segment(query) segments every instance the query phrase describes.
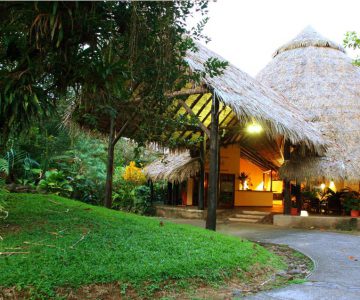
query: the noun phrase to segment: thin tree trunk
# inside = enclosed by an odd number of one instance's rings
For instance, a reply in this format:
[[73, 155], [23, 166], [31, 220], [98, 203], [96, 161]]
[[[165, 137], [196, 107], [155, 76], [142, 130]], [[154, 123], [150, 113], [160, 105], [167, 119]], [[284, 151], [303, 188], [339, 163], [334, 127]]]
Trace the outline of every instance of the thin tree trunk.
[[198, 196], [198, 209], [200, 210], [204, 210], [204, 205], [205, 191], [204, 187], [205, 177], [205, 159], [206, 143], [205, 136], [203, 132], [202, 135], [204, 139], [200, 144], [200, 167]]
[[109, 138], [108, 145], [107, 167], [107, 175], [106, 180], [105, 191], [104, 206], [108, 208], [112, 208], [112, 194], [113, 184], [114, 154], [114, 150], [115, 146], [114, 142], [115, 136], [115, 125], [114, 118], [112, 118], [110, 124]]
[[211, 109], [211, 113], [210, 152], [210, 156], [209, 161], [210, 165], [209, 172], [209, 184], [208, 205], [206, 225], [206, 229], [212, 230], [216, 230], [216, 212], [218, 197], [218, 188], [219, 166], [219, 138], [218, 134], [219, 116], [219, 102], [214, 93], [213, 92], [213, 96]]
[[112, 203], [113, 178], [114, 164], [114, 150], [117, 143], [120, 139], [123, 133], [127, 127], [130, 121], [135, 115], [134, 113], [124, 124], [118, 133], [115, 133], [115, 120], [113, 116], [111, 119], [109, 133], [108, 151], [107, 164], [107, 176], [106, 180], [105, 191], [104, 206], [111, 209]]

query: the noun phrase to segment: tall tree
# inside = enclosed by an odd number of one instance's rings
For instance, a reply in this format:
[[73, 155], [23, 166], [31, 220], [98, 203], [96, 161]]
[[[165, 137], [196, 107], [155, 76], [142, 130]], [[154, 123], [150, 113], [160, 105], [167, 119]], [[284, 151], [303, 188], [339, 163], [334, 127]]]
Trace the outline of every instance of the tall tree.
[[106, 2], [24, 2], [0, 3], [0, 64], [1, 68], [0, 79], [0, 120], [2, 145], [6, 142], [7, 136], [10, 130], [24, 128], [35, 118], [50, 114], [59, 100], [64, 98], [71, 100], [68, 116], [80, 125], [108, 133], [109, 137], [108, 162], [108, 175], [105, 204], [111, 206], [111, 187], [113, 167], [113, 149], [121, 136], [129, 136], [141, 142], [157, 140], [165, 128], [177, 124], [171, 120], [172, 92], [180, 90], [187, 82], [200, 80], [200, 74], [187, 72], [187, 65], [184, 59], [187, 50], [196, 48], [192, 38], [200, 38], [202, 29], [206, 22], [206, 17], [191, 30], [186, 30], [186, 20], [195, 11], [199, 11], [204, 16], [207, 11], [207, 0], [197, 1], [140, 2], [136, 1]]

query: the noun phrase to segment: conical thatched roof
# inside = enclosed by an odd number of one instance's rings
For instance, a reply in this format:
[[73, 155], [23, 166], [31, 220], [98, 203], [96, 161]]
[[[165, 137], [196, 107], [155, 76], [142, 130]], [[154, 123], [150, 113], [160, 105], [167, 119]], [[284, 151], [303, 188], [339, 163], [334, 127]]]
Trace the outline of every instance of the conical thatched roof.
[[192, 158], [189, 152], [184, 152], [177, 154], [168, 154], [145, 167], [144, 170], [146, 177], [154, 181], [161, 180], [166, 180], [170, 182], [181, 182], [192, 176], [194, 176], [199, 172], [200, 168], [199, 158]]
[[255, 77], [261, 82], [283, 94], [307, 114], [309, 122], [317, 125], [321, 130], [329, 144], [325, 157], [319, 158], [293, 159], [285, 164], [281, 170], [284, 177], [303, 179], [307, 178], [324, 176], [330, 179], [346, 179], [350, 181], [360, 180], [360, 148], [358, 144], [360, 140], [360, 69], [352, 64], [352, 60], [346, 55], [343, 48], [335, 43], [323, 37], [309, 26], [294, 39], [277, 50], [272, 61]]

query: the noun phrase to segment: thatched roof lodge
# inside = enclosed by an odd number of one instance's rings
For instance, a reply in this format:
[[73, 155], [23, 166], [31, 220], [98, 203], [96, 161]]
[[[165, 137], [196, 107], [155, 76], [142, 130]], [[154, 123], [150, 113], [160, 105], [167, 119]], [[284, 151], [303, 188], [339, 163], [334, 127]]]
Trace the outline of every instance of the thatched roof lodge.
[[323, 37], [312, 28], [307, 26], [299, 35], [276, 51], [271, 62], [255, 77], [262, 83], [286, 96], [292, 104], [296, 105], [307, 115], [306, 120], [319, 128], [326, 139], [329, 146], [325, 156], [302, 159], [298, 159], [294, 153], [292, 158], [281, 167], [281, 172], [284, 177], [292, 179], [296, 178], [301, 180], [306, 179], [326, 177], [330, 180], [337, 180], [360, 181], [360, 175], [360, 69], [352, 64], [352, 60], [347, 55], [341, 46]]
[[[185, 104], [192, 109], [193, 113], [206, 128], [210, 128], [211, 120], [210, 116], [211, 100], [214, 94], [221, 100], [220, 109], [219, 131], [223, 133], [221, 139], [221, 145], [241, 144], [241, 155], [263, 169], [277, 169], [283, 162], [284, 139], [288, 140], [295, 145], [302, 145], [302, 148], [310, 149], [312, 154], [323, 154], [325, 143], [317, 127], [304, 121], [310, 117], [289, 101], [281, 94], [276, 92], [253, 78], [230, 63], [222, 75], [214, 77], [207, 77], [203, 82], [211, 92], [202, 94], [192, 95], [186, 99]], [[145, 172], [148, 178], [154, 180], [167, 180], [171, 182], [181, 182], [196, 174], [199, 169], [198, 158], [192, 158], [188, 152], [179, 155], [169, 154], [146, 167]], [[188, 52], [187, 59], [191, 70], [204, 70], [204, 64], [209, 58], [214, 57], [224, 60], [222, 57], [198, 43], [199, 52]], [[245, 129], [246, 125], [255, 122], [261, 125], [265, 132], [257, 137], [247, 135]], [[201, 133], [189, 131], [180, 133], [175, 133], [173, 137], [193, 138]], [[177, 114], [187, 114], [186, 109], [181, 108]]]

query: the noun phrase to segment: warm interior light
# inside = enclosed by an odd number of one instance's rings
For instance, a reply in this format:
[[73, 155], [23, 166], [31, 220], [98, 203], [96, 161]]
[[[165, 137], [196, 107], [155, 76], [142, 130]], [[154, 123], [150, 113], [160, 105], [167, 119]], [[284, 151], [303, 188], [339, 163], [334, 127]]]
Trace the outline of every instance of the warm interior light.
[[308, 212], [305, 210], [301, 210], [300, 215], [300, 216], [304, 217], [308, 217]]
[[334, 181], [330, 181], [329, 187], [332, 191], [336, 192], [336, 187]]
[[244, 181], [244, 185], [243, 189], [245, 190], [249, 189], [248, 188], [247, 180]]
[[254, 134], [255, 133], [259, 133], [263, 130], [261, 126], [261, 125], [254, 123], [250, 124], [247, 127], [247, 132], [250, 133]]
[[325, 183], [322, 183], [320, 186], [322, 190], [324, 190], [326, 186]]
[[264, 182], [262, 181], [255, 189], [255, 190], [262, 191], [264, 190]]

